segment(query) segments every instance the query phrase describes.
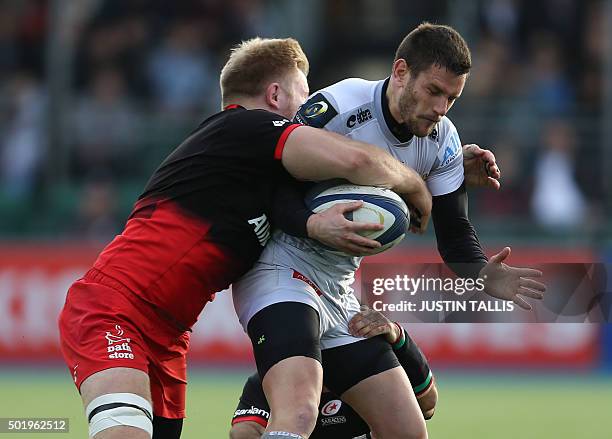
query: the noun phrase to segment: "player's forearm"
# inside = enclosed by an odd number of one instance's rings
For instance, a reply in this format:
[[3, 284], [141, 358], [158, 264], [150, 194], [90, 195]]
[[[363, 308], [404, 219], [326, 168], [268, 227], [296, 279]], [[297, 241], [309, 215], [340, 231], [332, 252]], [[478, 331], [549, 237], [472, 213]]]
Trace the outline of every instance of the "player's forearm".
[[402, 164], [380, 148], [360, 142], [354, 141], [343, 136], [322, 130], [304, 126], [296, 129], [291, 133], [286, 141], [282, 156], [282, 162], [288, 172], [296, 178], [302, 180], [321, 181], [336, 178], [344, 178], [356, 184], [376, 186], [388, 188], [402, 194], [408, 194], [422, 191], [424, 187], [423, 181], [416, 172]]
[[307, 221], [314, 213], [304, 204], [304, 188], [297, 185], [305, 185], [308, 183], [300, 183], [293, 181], [280, 182], [276, 191], [271, 212], [273, 226], [279, 228], [286, 233], [299, 237], [308, 237]]
[[423, 180], [417, 172], [398, 161], [385, 151], [375, 146], [355, 141], [351, 141], [352, 147], [359, 151], [365, 152], [361, 165], [350, 174], [345, 177], [355, 184], [361, 184], [382, 187], [390, 189], [400, 194], [410, 194], [427, 190]]
[[445, 262], [457, 275], [468, 278], [477, 278], [481, 269], [486, 265], [487, 259], [482, 248], [475, 231], [467, 215], [467, 195], [463, 184], [459, 189], [449, 194], [433, 197], [432, 215], [438, 246], [439, 253]]

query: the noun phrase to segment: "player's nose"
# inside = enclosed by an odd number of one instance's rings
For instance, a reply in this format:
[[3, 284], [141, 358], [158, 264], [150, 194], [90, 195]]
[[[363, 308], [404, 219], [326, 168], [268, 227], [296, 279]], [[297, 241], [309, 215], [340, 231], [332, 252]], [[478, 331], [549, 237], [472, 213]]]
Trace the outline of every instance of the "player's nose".
[[448, 101], [445, 99], [437, 99], [435, 103], [433, 110], [437, 117], [439, 118], [445, 116], [448, 111]]

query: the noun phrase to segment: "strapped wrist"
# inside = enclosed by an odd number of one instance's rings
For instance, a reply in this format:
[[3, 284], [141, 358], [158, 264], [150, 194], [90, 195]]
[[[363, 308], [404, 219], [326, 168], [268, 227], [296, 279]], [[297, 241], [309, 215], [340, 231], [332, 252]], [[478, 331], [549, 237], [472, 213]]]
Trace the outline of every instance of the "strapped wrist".
[[406, 340], [404, 329], [397, 322], [393, 322], [393, 324], [397, 327], [399, 331], [399, 335], [397, 339], [392, 343], [392, 348], [393, 350], [397, 350], [399, 349], [405, 344]]

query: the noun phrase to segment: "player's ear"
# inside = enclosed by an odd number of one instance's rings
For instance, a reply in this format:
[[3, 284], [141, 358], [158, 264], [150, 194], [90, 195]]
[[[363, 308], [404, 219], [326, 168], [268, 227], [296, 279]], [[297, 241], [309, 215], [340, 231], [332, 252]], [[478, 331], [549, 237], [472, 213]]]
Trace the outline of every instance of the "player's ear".
[[280, 105], [279, 105], [280, 85], [275, 82], [268, 85], [266, 89], [265, 96], [266, 103], [271, 107], [275, 109], [278, 109]]
[[393, 64], [392, 71], [391, 79], [401, 85], [405, 85], [410, 79], [410, 69], [406, 61], [402, 58], [396, 60]]

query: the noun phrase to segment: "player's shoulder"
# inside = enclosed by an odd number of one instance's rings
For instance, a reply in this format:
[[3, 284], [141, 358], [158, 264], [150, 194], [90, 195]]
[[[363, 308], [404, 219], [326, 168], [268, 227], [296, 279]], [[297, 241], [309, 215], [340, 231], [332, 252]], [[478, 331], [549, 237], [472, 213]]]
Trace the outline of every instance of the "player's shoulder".
[[457, 163], [461, 162], [458, 158], [461, 152], [461, 144], [457, 129], [452, 121], [448, 117], [444, 116], [436, 126], [429, 136], [430, 139], [435, 141], [438, 145], [438, 158], [437, 162], [442, 169], [452, 164], [458, 166]]
[[344, 128], [340, 125], [344, 115], [351, 112], [355, 109], [372, 102], [374, 98], [375, 88], [379, 81], [370, 81], [358, 78], [348, 78], [317, 91], [300, 107], [296, 116], [296, 121], [301, 123], [320, 128], [325, 128], [341, 132]]
[[[252, 136], [254, 131], [258, 131], [268, 132], [269, 129], [281, 128], [291, 124], [291, 121], [279, 114], [263, 109], [249, 109], [239, 108], [235, 109], [225, 110], [221, 115], [221, 119], [217, 121], [221, 126], [223, 132], [233, 137], [241, 138], [245, 136]], [[221, 131], [213, 129], [213, 133]], [[215, 123], [209, 127], [214, 128]]]
[[[263, 109], [249, 109], [251, 110], [237, 111], [234, 115], [230, 115], [230, 117], [233, 116], [238, 120], [258, 122], [264, 122], [268, 121], [272, 122], [277, 121], [283, 121], [286, 123], [290, 122], [286, 117], [276, 113]], [[278, 124], [274, 124], [275, 126]]]
[[337, 111], [341, 114], [352, 110], [356, 107], [372, 101], [374, 96], [375, 87], [381, 81], [372, 81], [359, 78], [349, 78], [340, 81], [325, 88], [319, 91], [332, 97], [335, 102]]

